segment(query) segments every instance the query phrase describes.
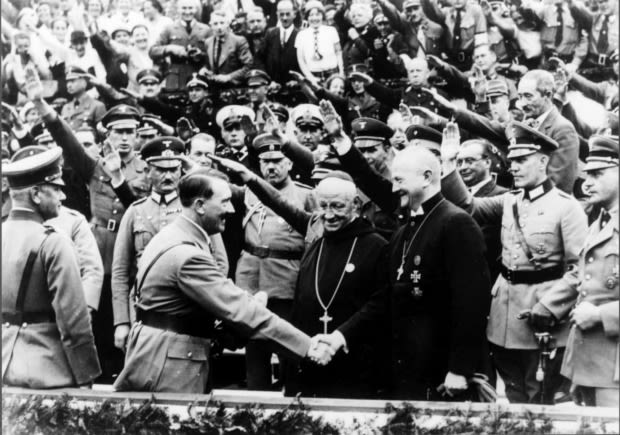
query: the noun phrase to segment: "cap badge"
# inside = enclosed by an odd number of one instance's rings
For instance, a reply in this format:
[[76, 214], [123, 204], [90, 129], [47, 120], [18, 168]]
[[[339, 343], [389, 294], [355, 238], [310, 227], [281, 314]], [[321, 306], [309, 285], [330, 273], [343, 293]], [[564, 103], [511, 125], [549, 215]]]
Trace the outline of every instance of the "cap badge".
[[366, 121], [362, 121], [358, 123], [360, 124], [359, 125], [361, 129], [364, 129], [367, 123]]
[[165, 140], [167, 141], [162, 141], [162, 142], [165, 146], [166, 148], [170, 148], [170, 146], [172, 142], [173, 141]]
[[270, 144], [269, 147], [269, 151], [275, 151], [275, 146], [274, 144]]
[[174, 157], [174, 152], [172, 150], [168, 149], [165, 149], [161, 154], [162, 157]]

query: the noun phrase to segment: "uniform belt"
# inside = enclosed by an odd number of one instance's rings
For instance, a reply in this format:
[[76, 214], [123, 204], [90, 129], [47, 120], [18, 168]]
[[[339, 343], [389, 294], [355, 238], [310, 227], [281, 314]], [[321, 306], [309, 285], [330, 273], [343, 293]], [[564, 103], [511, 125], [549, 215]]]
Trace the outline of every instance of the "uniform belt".
[[42, 311], [40, 312], [2, 312], [2, 321], [9, 324], [14, 325], [22, 325], [25, 323], [29, 323], [33, 324], [40, 323], [55, 323], [55, 313], [52, 311]]
[[271, 249], [267, 247], [262, 247], [254, 246], [249, 244], [245, 244], [244, 249], [247, 252], [260, 258], [272, 258], [279, 259], [296, 260], [300, 260], [303, 255], [303, 251], [291, 251], [283, 250]]
[[597, 54], [592, 53], [588, 54], [587, 59], [592, 63], [603, 66], [606, 66], [610, 64], [609, 57], [608, 55], [602, 54]]
[[194, 316], [173, 315], [151, 311], [146, 311], [136, 308], [136, 320], [147, 326], [168, 331], [174, 332], [179, 334], [210, 339], [212, 338], [212, 331], [204, 318], [199, 319]]
[[118, 229], [119, 220], [113, 219], [107, 219], [107, 220], [94, 216], [92, 219], [92, 223], [97, 226], [105, 228], [110, 231], [115, 233]]
[[552, 267], [540, 270], [522, 271], [517, 271], [509, 269], [502, 264], [501, 263], [500, 268], [502, 276], [509, 282], [513, 284], [535, 284], [549, 281], [561, 278], [564, 274], [564, 269], [563, 265], [559, 264]]

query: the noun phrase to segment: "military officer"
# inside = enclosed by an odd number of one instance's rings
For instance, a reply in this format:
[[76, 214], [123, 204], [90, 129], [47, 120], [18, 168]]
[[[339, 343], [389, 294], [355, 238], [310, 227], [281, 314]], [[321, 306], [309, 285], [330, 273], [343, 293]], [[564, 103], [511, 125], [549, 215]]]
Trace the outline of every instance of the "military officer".
[[246, 106], [236, 105], [228, 105], [219, 110], [216, 116], [216, 124], [220, 127], [221, 131], [222, 144], [217, 147], [216, 154], [217, 155], [235, 160], [245, 164], [249, 164], [248, 152], [245, 146], [246, 135], [241, 122], [243, 117], [247, 116], [253, 123], [256, 119], [256, 114], [252, 109]]
[[[267, 307], [282, 318], [289, 320], [300, 262], [304, 249], [304, 238], [273, 211], [261, 203], [249, 189], [245, 191], [245, 214], [242, 223], [245, 240], [243, 250], [237, 264], [235, 283], [240, 287], [254, 293], [260, 290], [265, 291], [268, 296]], [[279, 191], [280, 195], [301, 209], [312, 212], [316, 205], [310, 187], [293, 181], [289, 174], [293, 164], [281, 151], [282, 144], [278, 137], [266, 133], [256, 137], [253, 143], [258, 155], [262, 175], [265, 180]], [[248, 389], [271, 389], [271, 358], [273, 346], [263, 340], [250, 340], [246, 348], [246, 366]]]
[[604, 406], [617, 408], [619, 401], [618, 353], [619, 317], [619, 280], [618, 187], [618, 169], [619, 153], [617, 136], [597, 136], [589, 138], [590, 152], [585, 165], [586, 179], [583, 187], [590, 195], [588, 199], [590, 203], [602, 206], [602, 211], [598, 219], [589, 228], [584, 247], [580, 254], [579, 268], [572, 271], [574, 275], [578, 275], [579, 285], [572, 287], [573, 292], [579, 294], [576, 305], [571, 314], [571, 326], [561, 373], [572, 381], [573, 396], [578, 404], [589, 406]]
[[224, 180], [194, 172], [182, 178], [179, 184], [179, 195], [183, 210], [177, 218], [157, 234], [145, 249], [137, 276], [138, 301], [136, 307], [138, 322], [133, 325], [128, 342], [126, 364], [114, 385], [116, 390], [202, 393], [208, 390], [209, 360], [215, 320], [220, 319], [236, 327], [251, 337], [272, 340], [290, 355], [299, 358], [307, 355], [323, 362], [328, 361], [330, 352], [320, 344], [314, 346], [309, 337], [259, 304], [249, 293], [233, 284], [218, 268], [211, 252], [209, 235], [224, 231], [226, 216], [234, 211], [231, 202], [231, 191]]
[[177, 185], [181, 175], [181, 156], [184, 152], [184, 142], [175, 137], [160, 137], [146, 143], [140, 153], [143, 161], [148, 163], [147, 177], [152, 187], [150, 195], [140, 199], [129, 207], [121, 220], [114, 248], [111, 283], [115, 331], [115, 345], [123, 350], [129, 330], [130, 317], [129, 295], [140, 258], [145, 247], [159, 230], [174, 219], [181, 212], [181, 205], [178, 199]]
[[314, 152], [322, 153], [329, 151], [329, 146], [322, 145], [322, 141], [324, 133], [323, 127], [324, 123], [323, 117], [318, 106], [311, 104], [300, 104], [293, 109], [291, 116], [295, 129], [295, 135], [299, 143], [303, 146]]
[[75, 66], [71, 66], [67, 69], [66, 76], [66, 81], [67, 91], [73, 98], [64, 105], [60, 115], [66, 120], [72, 128], [76, 129], [86, 122], [94, 128], [105, 112], [105, 108], [104, 104], [90, 96], [87, 92], [88, 83], [87, 78], [87, 73], [79, 67]]
[[[92, 216], [91, 224], [104, 265], [104, 278], [98, 315], [94, 319], [93, 326], [103, 374], [100, 382], [111, 382], [113, 374], [121, 370], [123, 357], [122, 352], [114, 347], [113, 338], [113, 317], [110, 284], [113, 250], [118, 228], [125, 209], [115, 192], [112, 183], [119, 187], [124, 179], [113, 179], [110, 172], [106, 169], [104, 157], [94, 158], [85, 151], [66, 122], [43, 100], [43, 88], [35, 71], [26, 72], [26, 91], [28, 96], [34, 103], [55, 142], [63, 149], [65, 161], [75, 170], [76, 175], [81, 181], [89, 186]], [[135, 108], [125, 105], [119, 105], [110, 109], [103, 117], [102, 124], [107, 131], [103, 148], [116, 150], [120, 157], [121, 174], [136, 196], [143, 196], [151, 189], [144, 177], [146, 164], [134, 154], [134, 147], [137, 136], [136, 130], [141, 116]]]
[[2, 166], [3, 175], [7, 177], [13, 206], [8, 219], [2, 226], [3, 255], [2, 300], [3, 311], [2, 346], [2, 371], [4, 384], [29, 388], [54, 388], [90, 385], [101, 372], [99, 364], [76, 256], [70, 240], [50, 226], [45, 226], [43, 221], [57, 217], [63, 196], [60, 159], [63, 152], [57, 148], [30, 155], [26, 151], [22, 157]]
[[[459, 146], [458, 134], [445, 138], [442, 147], [442, 160], [444, 167], [443, 191], [447, 199], [471, 212], [480, 225], [501, 222], [502, 262], [499, 276], [492, 290], [492, 299], [487, 334], [495, 366], [506, 385], [506, 393], [510, 402], [531, 403], [553, 403], [555, 393], [559, 392], [562, 382], [559, 371], [568, 332], [568, 323], [562, 322], [576, 299], [570, 288], [577, 284], [572, 270], [577, 266], [579, 251], [583, 245], [587, 222], [583, 209], [576, 199], [556, 188], [547, 176], [548, 156], [559, 147], [557, 142], [523, 123], [513, 122], [506, 132], [511, 139], [508, 156], [515, 185], [519, 189], [489, 198], [473, 198], [454, 169]], [[543, 384], [536, 379], [539, 356], [534, 332], [548, 332], [554, 335], [558, 352], [548, 365]], [[527, 309], [531, 313], [529, 323], [517, 317]]]
[[248, 106], [251, 107], [256, 114], [256, 121], [259, 132], [261, 131], [265, 123], [265, 117], [263, 113], [262, 104], [269, 104], [268, 97], [268, 86], [271, 82], [271, 79], [267, 73], [259, 69], [253, 69], [248, 72], [247, 77], [248, 96], [250, 101]]

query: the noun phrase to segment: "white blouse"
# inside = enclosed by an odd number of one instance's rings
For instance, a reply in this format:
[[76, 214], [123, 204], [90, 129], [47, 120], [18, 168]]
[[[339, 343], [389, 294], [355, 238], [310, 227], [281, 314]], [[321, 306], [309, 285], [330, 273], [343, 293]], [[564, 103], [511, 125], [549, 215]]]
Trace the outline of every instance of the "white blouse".
[[[300, 31], [297, 36], [295, 43], [297, 51], [308, 66], [309, 70], [313, 72], [320, 72], [332, 69], [338, 68], [338, 54], [335, 49], [335, 45], [340, 42], [338, 33], [333, 26], [320, 25], [317, 29], [311, 28], [307, 28]], [[319, 30], [316, 36], [318, 43], [318, 51], [322, 57], [320, 60], [316, 57], [315, 50], [315, 30]]]

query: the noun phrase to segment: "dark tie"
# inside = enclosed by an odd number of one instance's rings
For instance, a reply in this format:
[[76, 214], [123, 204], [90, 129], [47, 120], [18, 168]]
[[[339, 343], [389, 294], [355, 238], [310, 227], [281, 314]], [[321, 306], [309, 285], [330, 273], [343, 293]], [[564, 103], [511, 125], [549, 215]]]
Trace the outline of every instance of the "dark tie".
[[318, 37], [319, 28], [315, 28], [314, 31], [314, 54], [315, 60], [320, 60], [323, 58], [319, 50], [319, 46]]
[[602, 24], [600, 31], [599, 38], [597, 44], [597, 48], [598, 54], [607, 54], [609, 46], [608, 39], [608, 27], [609, 15], [605, 15]]
[[187, 21], [189, 22], [186, 22], [186, 29], [188, 36], [191, 35], [191, 31], [192, 27], [191, 25], [191, 21]]
[[609, 221], [611, 217], [609, 213], [605, 210], [603, 209], [601, 212], [600, 225], [601, 230]]
[[563, 37], [563, 12], [562, 5], [561, 3], [556, 5], [557, 11], [557, 16], [558, 26], [556, 30], [555, 39], [555, 48], [557, 49], [560, 45], [562, 41]]
[[221, 52], [222, 38], [216, 38], [214, 45], [214, 46], [213, 69], [215, 74], [217, 74], [219, 70], [219, 60]]
[[453, 33], [453, 49], [457, 50], [460, 48], [461, 38], [460, 34], [461, 32], [461, 9], [456, 9], [456, 14]]

